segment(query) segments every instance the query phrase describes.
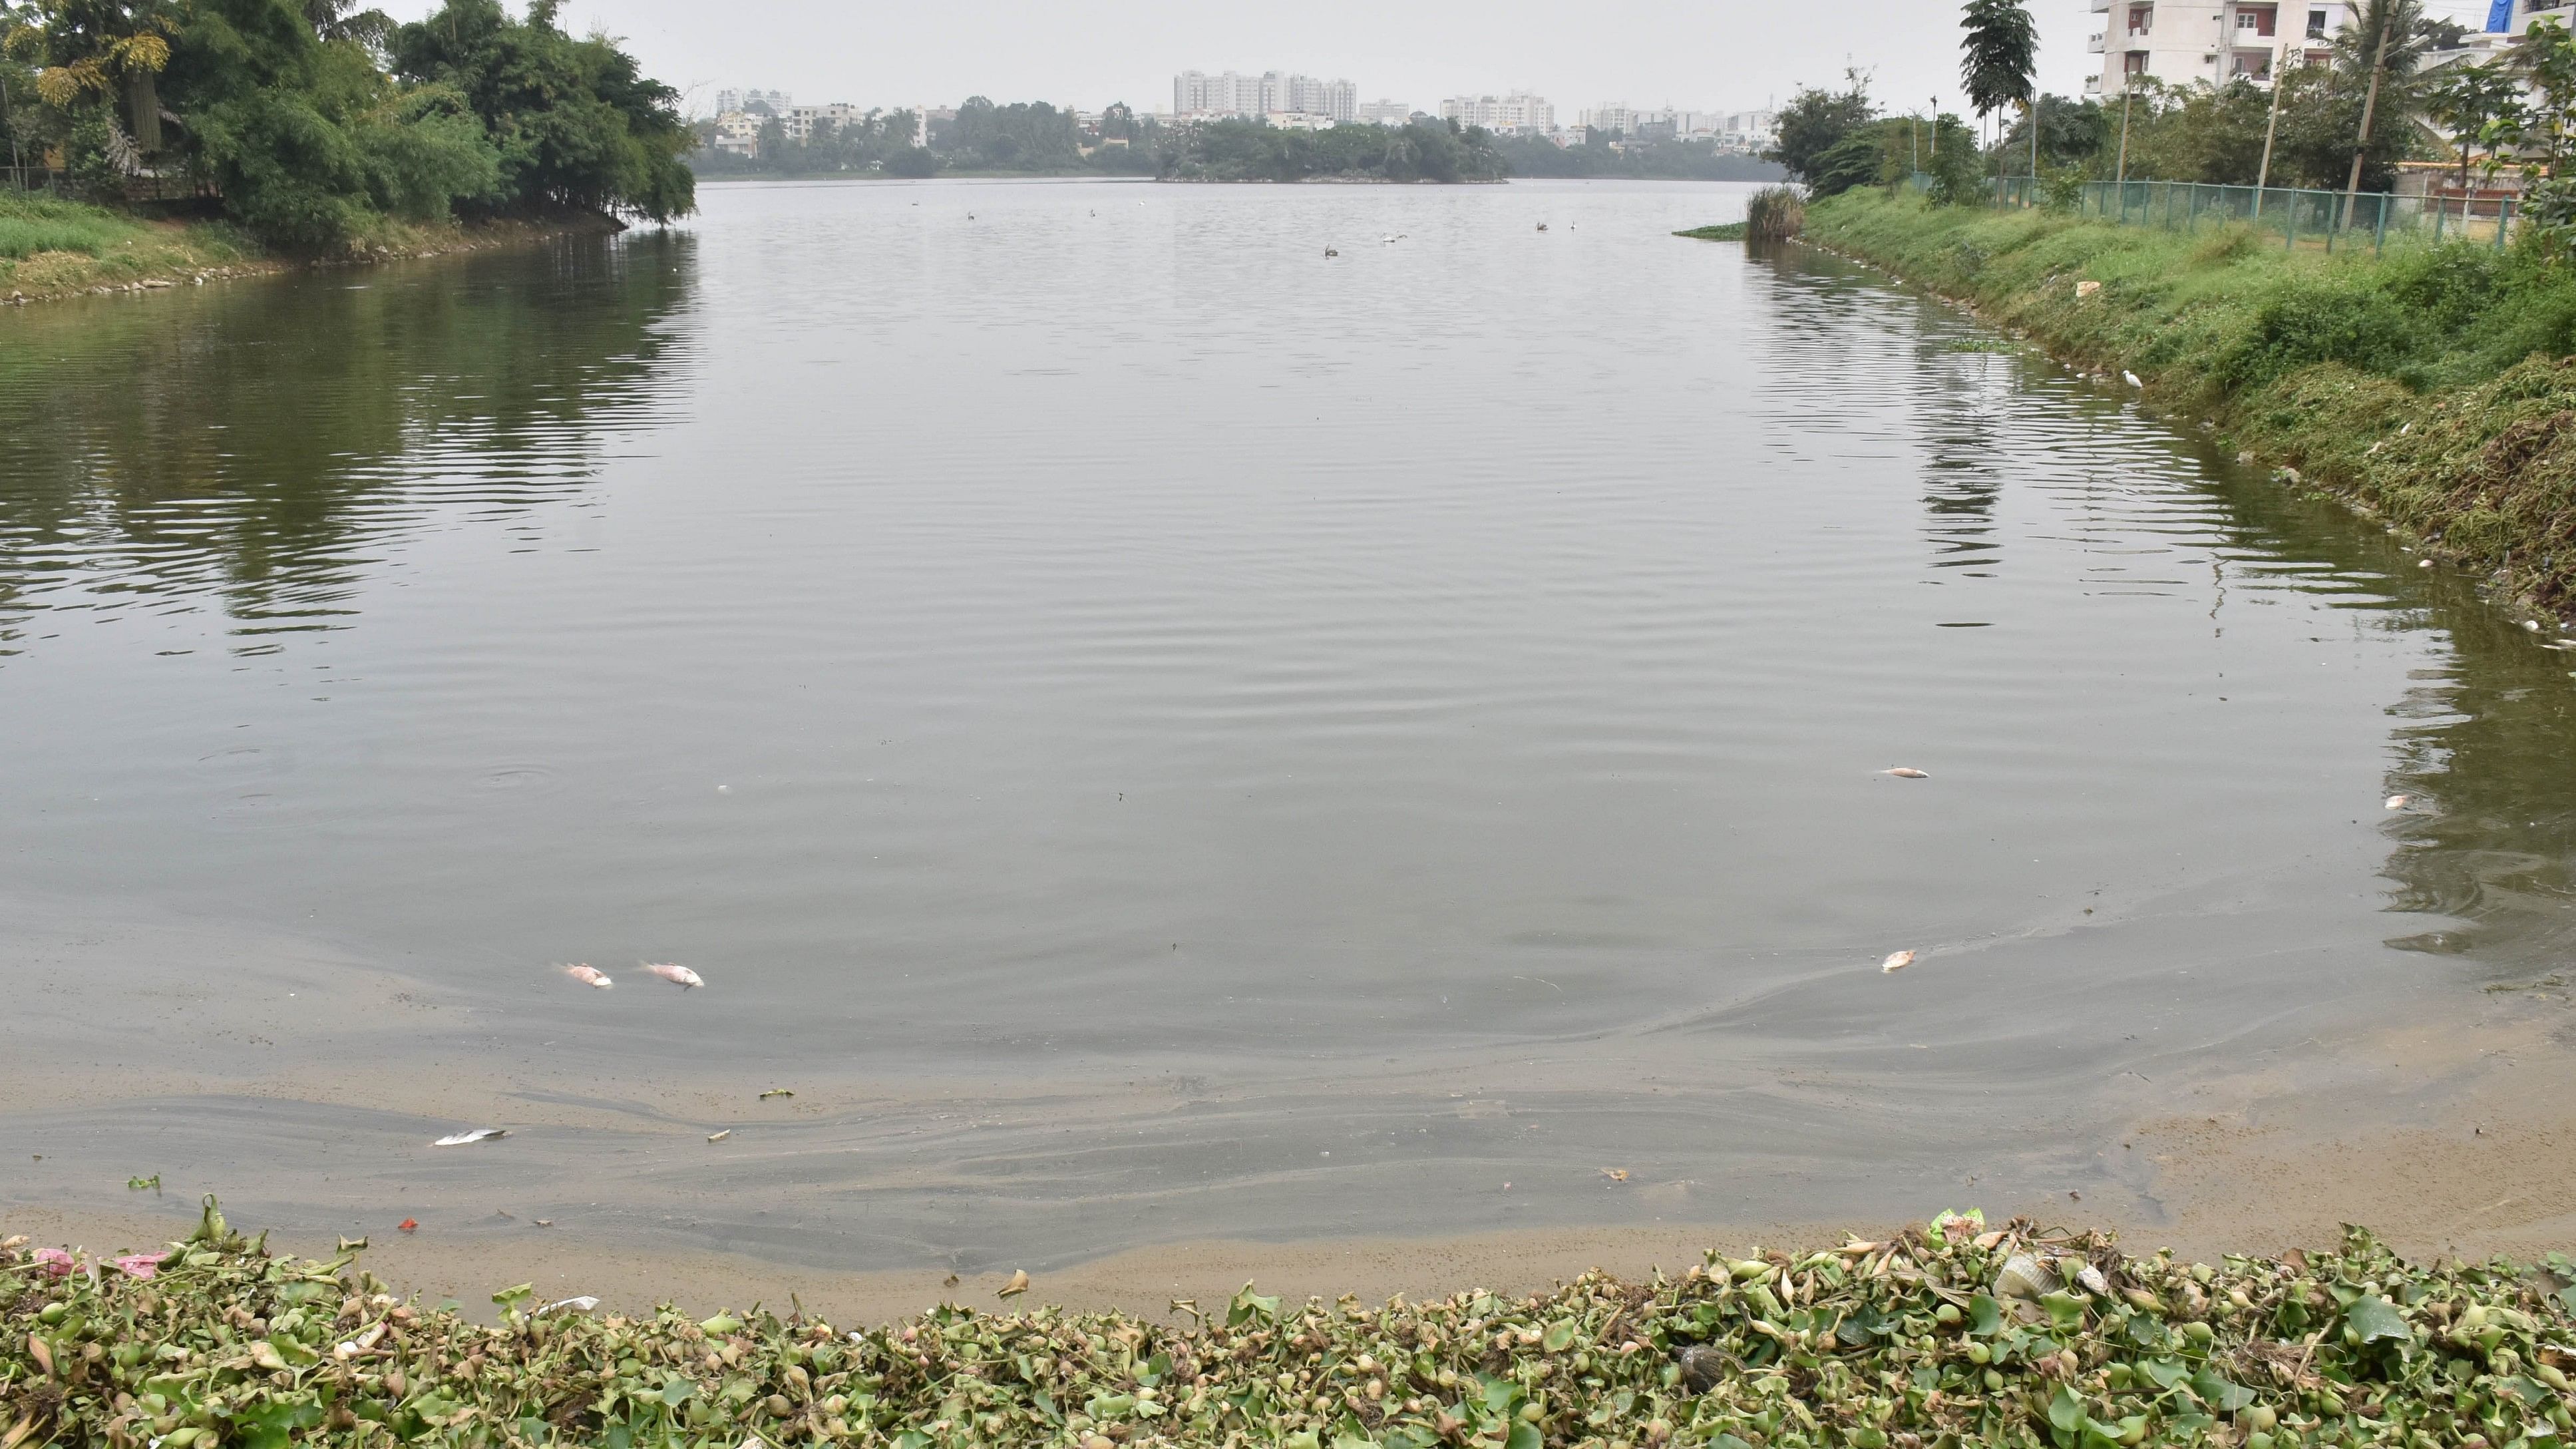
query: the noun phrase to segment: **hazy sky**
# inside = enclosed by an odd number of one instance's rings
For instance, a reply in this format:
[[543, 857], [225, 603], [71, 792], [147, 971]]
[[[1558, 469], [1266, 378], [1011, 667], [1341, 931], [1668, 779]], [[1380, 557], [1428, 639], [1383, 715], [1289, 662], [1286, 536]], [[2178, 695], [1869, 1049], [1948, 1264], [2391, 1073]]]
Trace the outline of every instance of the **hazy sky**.
[[[563, 23], [577, 31], [598, 27], [626, 38], [649, 72], [682, 89], [703, 112], [719, 87], [783, 88], [803, 103], [846, 101], [866, 106], [950, 104], [977, 92], [1001, 101], [1043, 99], [1088, 110], [1122, 98], [1140, 110], [1168, 109], [1175, 70], [1286, 70], [1355, 80], [1363, 99], [1394, 98], [1431, 111], [1443, 95], [1528, 88], [1554, 101], [1562, 123], [1600, 101], [1738, 110], [1785, 98], [1798, 85], [1836, 80], [1848, 63], [1873, 71], [1875, 93], [1899, 109], [1940, 95], [1946, 108], [1959, 108], [1957, 0], [1848, 0], [1832, 5], [1785, 0], [1489, 0], [1471, 4], [1328, 0], [1261, 6], [1154, 0], [1085, 5], [1057, 0], [903, 0], [568, 0]], [[2073, 95], [2099, 62], [2085, 47], [2101, 21], [2083, 0], [2031, 0], [2042, 33], [2042, 87]], [[2432, 0], [2436, 11], [2484, 14], [2484, 0]], [[434, 8], [429, 0], [400, 0], [387, 8], [408, 19]]]

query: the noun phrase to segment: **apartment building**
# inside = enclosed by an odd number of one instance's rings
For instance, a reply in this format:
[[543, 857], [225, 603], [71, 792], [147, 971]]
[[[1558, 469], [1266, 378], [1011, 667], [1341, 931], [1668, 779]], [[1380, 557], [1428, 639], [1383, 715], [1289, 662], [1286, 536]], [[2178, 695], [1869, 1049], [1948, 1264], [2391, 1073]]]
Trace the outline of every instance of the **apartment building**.
[[1254, 117], [1298, 116], [1320, 118], [1330, 124], [1358, 120], [1359, 103], [1355, 84], [1347, 79], [1327, 80], [1272, 71], [1253, 76], [1229, 71], [1214, 75], [1199, 71], [1184, 71], [1174, 78], [1174, 115], [1183, 118]]
[[2090, 49], [2102, 57], [2100, 72], [2085, 82], [2088, 95], [2117, 97], [2138, 77], [2181, 86], [2200, 81], [2216, 88], [2241, 80], [2268, 85], [2278, 69], [2329, 62], [2335, 37], [2355, 21], [2358, 6], [2350, 0], [2198, 0], [2090, 0], [2104, 28], [2090, 40]]
[[787, 92], [776, 90], [764, 91], [755, 88], [747, 90], [723, 89], [716, 92], [715, 109], [718, 115], [729, 113], [750, 111], [757, 105], [772, 114], [783, 115], [791, 106], [791, 97]]
[[1412, 112], [1411, 104], [1384, 98], [1360, 104], [1357, 110], [1357, 119], [1364, 123], [1398, 127], [1405, 125], [1410, 119]]
[[1555, 128], [1555, 108], [1544, 98], [1523, 91], [1503, 96], [1488, 95], [1452, 97], [1441, 102], [1439, 115], [1463, 126], [1478, 126], [1492, 131], [1545, 133]]

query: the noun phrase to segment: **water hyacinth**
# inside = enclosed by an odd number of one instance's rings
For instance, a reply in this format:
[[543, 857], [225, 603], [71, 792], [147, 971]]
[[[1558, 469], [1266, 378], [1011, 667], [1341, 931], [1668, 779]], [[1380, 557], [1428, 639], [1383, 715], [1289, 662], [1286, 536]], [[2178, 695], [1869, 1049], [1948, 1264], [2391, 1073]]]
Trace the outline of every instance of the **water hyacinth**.
[[852, 1334], [796, 1313], [597, 1315], [506, 1289], [492, 1326], [391, 1296], [348, 1255], [324, 1263], [277, 1256], [229, 1231], [210, 1198], [201, 1227], [145, 1280], [114, 1273], [60, 1275], [18, 1241], [0, 1256], [0, 1443], [179, 1448], [332, 1444], [693, 1446], [804, 1445], [1278, 1446], [1282, 1449], [1704, 1445], [1714, 1449], [1991, 1445], [2472, 1446], [2541, 1449], [2576, 1431], [2567, 1374], [2576, 1363], [2576, 1264], [2529, 1273], [2503, 1262], [2409, 1266], [2354, 1229], [2337, 1252], [2201, 1265], [2120, 1255], [2107, 1237], [1950, 1216], [1891, 1240], [1808, 1254], [1713, 1255], [1681, 1276], [1628, 1284], [1596, 1272], [1537, 1298], [1468, 1293], [1425, 1303], [1285, 1303], [1249, 1288], [1214, 1309], [1178, 1301], [1168, 1324], [1043, 1307], [1002, 1316], [954, 1307]]

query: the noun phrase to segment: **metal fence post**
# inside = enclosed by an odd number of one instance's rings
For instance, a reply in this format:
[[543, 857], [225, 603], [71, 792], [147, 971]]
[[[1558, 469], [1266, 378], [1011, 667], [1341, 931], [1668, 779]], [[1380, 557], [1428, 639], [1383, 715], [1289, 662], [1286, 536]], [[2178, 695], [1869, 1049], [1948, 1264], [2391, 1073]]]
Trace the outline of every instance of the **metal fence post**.
[[2509, 197], [2501, 200], [2499, 204], [2497, 234], [2495, 250], [2501, 254], [2506, 248], [2506, 239], [2509, 231], [2514, 199]]
[[2380, 200], [2374, 247], [2374, 255], [2384, 255], [2384, 251], [2390, 205], [2394, 198], [2392, 194], [2382, 193]]
[[2433, 240], [2437, 247], [2442, 241], [2447, 209], [2440, 199], [2436, 198], [2434, 231]]
[[2285, 214], [2285, 250], [2294, 250], [2297, 231], [2297, 204], [2294, 200]]

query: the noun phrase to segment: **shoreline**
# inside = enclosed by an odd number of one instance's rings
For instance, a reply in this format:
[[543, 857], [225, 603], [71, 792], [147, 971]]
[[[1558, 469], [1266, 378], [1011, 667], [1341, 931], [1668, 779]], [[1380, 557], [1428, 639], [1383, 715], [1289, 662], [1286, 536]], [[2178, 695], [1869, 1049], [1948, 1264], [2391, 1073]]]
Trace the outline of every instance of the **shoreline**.
[[76, 252], [39, 252], [15, 262], [0, 305], [15, 307], [87, 297], [131, 295], [225, 281], [437, 258], [525, 245], [567, 237], [617, 235], [629, 228], [612, 216], [602, 213], [539, 219], [508, 218], [433, 226], [397, 225], [375, 240], [356, 242], [348, 252], [322, 256], [242, 255], [230, 238], [218, 243], [198, 234], [207, 224], [141, 223], [163, 247], [141, 259], [122, 253], [94, 256]]
[[[2422, 558], [2483, 576], [2480, 587], [2497, 605], [2576, 624], [2576, 552], [2551, 537], [2569, 526], [2549, 497], [2511, 497], [2564, 490], [2576, 361], [2536, 352], [2487, 376], [2415, 386], [2337, 361], [2309, 362], [2257, 383], [2228, 381], [2224, 368], [2245, 365], [2252, 342], [2225, 332], [2224, 309], [2261, 307], [2266, 328], [2297, 287], [2349, 282], [2396, 257], [2298, 258], [2271, 271], [2274, 258], [2217, 232], [2194, 236], [2106, 224], [2058, 214], [1922, 207], [1855, 191], [1810, 206], [1801, 243], [1883, 274], [2104, 385], [2127, 384], [2143, 407], [2191, 426], [2242, 465], [2268, 467], [2275, 481], [2330, 497]], [[2179, 252], [2179, 264], [2140, 260], [2160, 249]], [[2225, 273], [2240, 264], [2253, 268], [2238, 286]]]

